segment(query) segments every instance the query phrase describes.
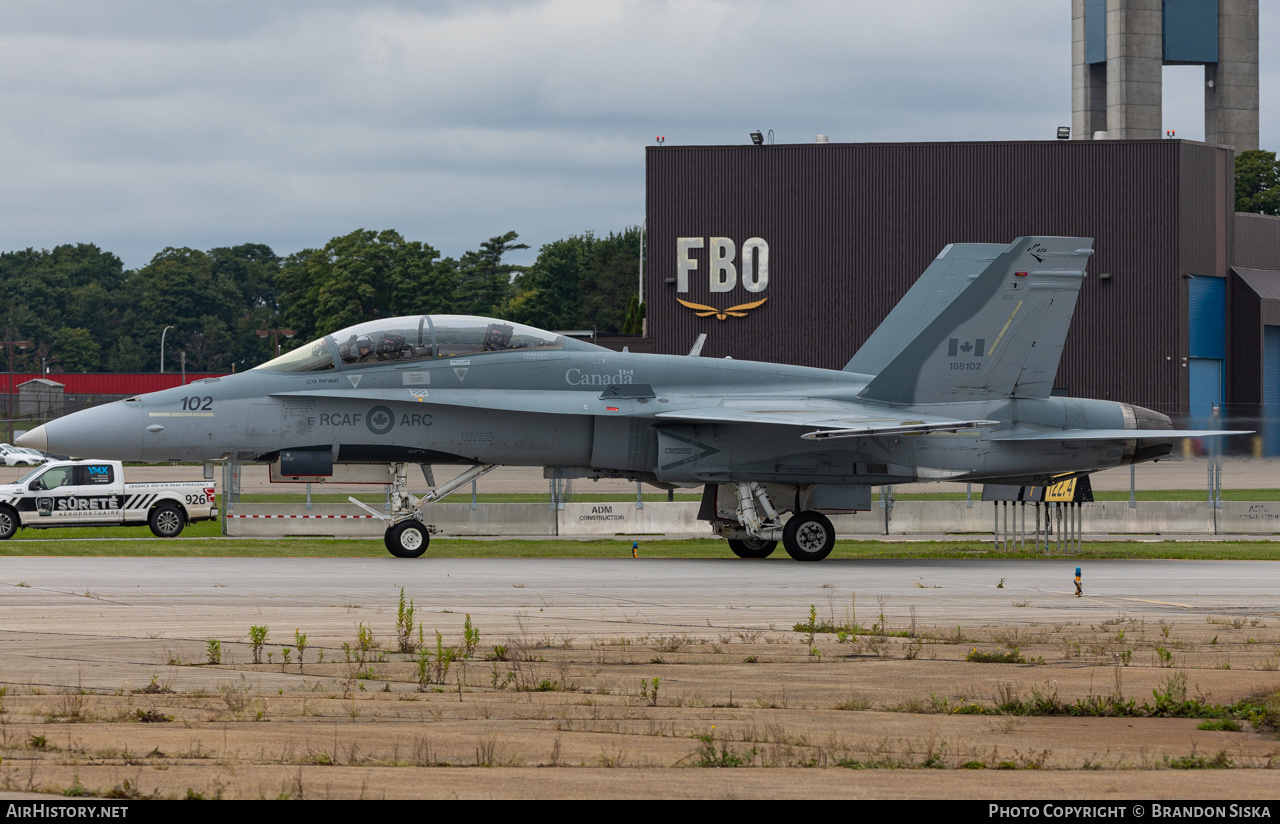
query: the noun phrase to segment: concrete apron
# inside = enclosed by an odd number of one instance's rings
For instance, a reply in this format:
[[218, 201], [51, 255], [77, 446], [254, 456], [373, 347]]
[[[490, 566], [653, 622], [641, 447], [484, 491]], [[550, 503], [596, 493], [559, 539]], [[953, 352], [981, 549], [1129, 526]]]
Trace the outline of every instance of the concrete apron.
[[[430, 522], [452, 536], [548, 536], [581, 537], [627, 535], [711, 535], [708, 525], [697, 520], [697, 502], [646, 502], [641, 509], [632, 501], [601, 503], [566, 503], [559, 510], [546, 503], [478, 504], [473, 510], [469, 503], [440, 503], [429, 506]], [[1219, 510], [1211, 510], [1206, 502], [1176, 501], [1172, 502], [1139, 502], [1135, 509], [1126, 502], [1102, 502], [1081, 505], [1083, 535], [1217, 535], [1280, 535], [1280, 502], [1223, 502]], [[879, 535], [991, 534], [996, 521], [992, 503], [955, 501], [896, 501], [886, 510], [874, 499], [872, 511], [832, 516], [834, 528], [842, 537], [868, 537]], [[223, 525], [228, 536], [381, 536], [386, 524], [348, 504], [317, 504], [308, 512], [303, 504], [236, 504]], [[1022, 505], [1010, 504], [1009, 527], [1021, 531]], [[1026, 529], [1032, 529], [1035, 508], [1025, 505]]]

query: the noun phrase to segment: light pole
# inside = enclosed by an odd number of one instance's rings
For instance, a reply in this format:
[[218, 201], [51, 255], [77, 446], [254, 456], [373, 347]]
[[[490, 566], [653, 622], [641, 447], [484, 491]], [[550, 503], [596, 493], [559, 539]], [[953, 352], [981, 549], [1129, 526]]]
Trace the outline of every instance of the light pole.
[[162, 337], [160, 351], [160, 373], [164, 374], [164, 346], [165, 336], [168, 330], [176, 328], [172, 325], [168, 325], [162, 332]]
[[12, 340], [11, 328], [6, 325], [4, 345], [7, 349], [8, 369], [8, 391], [6, 399], [6, 416], [8, 424], [9, 441], [12, 441], [13, 428], [13, 406], [12, 402], [13, 394], [13, 347], [16, 346], [21, 349], [25, 349], [31, 345], [30, 341], [18, 341]]
[[278, 338], [282, 333], [286, 338], [291, 338], [296, 335], [296, 331], [291, 329], [261, 329], [256, 332], [257, 336], [264, 338], [272, 336], [273, 353], [272, 357], [278, 357], [280, 353]]

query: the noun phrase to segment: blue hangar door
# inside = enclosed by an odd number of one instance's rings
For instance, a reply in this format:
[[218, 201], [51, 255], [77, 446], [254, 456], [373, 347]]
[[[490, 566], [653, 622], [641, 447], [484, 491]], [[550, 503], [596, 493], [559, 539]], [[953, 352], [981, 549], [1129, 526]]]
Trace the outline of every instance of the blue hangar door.
[[1190, 423], [1193, 428], [1208, 428], [1214, 405], [1222, 406], [1224, 398], [1225, 324], [1225, 278], [1197, 276], [1188, 282], [1189, 314], [1189, 407]]
[[1280, 325], [1263, 325], [1263, 380], [1262, 395], [1264, 420], [1261, 427], [1264, 439], [1264, 451], [1267, 456], [1280, 455]]

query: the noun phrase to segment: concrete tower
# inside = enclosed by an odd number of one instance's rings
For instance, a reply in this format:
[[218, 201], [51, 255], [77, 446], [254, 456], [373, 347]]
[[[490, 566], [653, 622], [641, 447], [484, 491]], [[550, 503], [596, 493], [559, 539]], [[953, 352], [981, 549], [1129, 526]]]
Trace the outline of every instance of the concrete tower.
[[1258, 0], [1072, 0], [1072, 132], [1075, 139], [1087, 140], [1104, 131], [1108, 139], [1156, 139], [1161, 137], [1162, 65], [1203, 65], [1205, 69], [1205, 141], [1233, 146], [1237, 152], [1259, 148]]

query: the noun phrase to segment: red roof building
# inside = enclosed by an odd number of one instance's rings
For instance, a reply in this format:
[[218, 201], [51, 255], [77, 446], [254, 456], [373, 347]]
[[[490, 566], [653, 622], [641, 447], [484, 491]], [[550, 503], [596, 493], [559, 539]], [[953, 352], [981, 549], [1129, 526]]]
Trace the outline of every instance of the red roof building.
[[[17, 387], [33, 379], [46, 378], [63, 384], [65, 395], [99, 395], [122, 396], [153, 392], [182, 385], [183, 377], [181, 373], [170, 372], [162, 373], [51, 373], [47, 375], [14, 372], [12, 376], [13, 392], [17, 394]], [[185, 379], [187, 384], [204, 378], [217, 377], [224, 373], [187, 373]], [[7, 393], [10, 386], [9, 375], [0, 373], [0, 393]]]

